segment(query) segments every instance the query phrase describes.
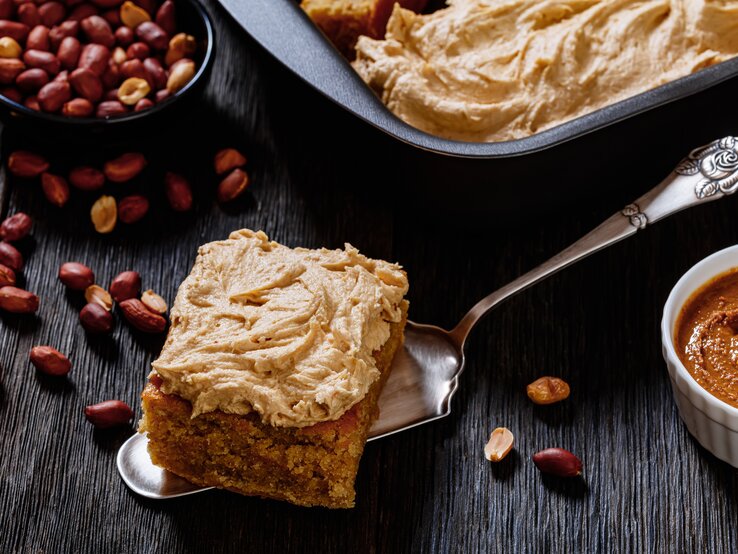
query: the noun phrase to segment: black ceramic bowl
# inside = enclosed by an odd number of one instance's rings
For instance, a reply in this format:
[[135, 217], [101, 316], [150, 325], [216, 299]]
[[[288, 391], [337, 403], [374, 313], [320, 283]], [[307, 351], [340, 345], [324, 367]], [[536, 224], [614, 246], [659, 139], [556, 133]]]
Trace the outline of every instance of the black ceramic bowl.
[[725, 134], [738, 134], [738, 120], [734, 120], [733, 99], [738, 92], [738, 57], [526, 138], [498, 143], [459, 142], [430, 135], [406, 124], [390, 112], [300, 8], [297, 0], [218, 0], [256, 42], [301, 79], [334, 103], [377, 129], [392, 142], [391, 150], [402, 162], [391, 174], [414, 201], [426, 199], [446, 210], [483, 212], [526, 221], [532, 213], [547, 212], [576, 204], [585, 204], [608, 193], [608, 204], [633, 200], [635, 196], [657, 184], [690, 150]]
[[212, 67], [215, 54], [215, 42], [212, 22], [206, 11], [197, 0], [175, 0], [178, 30], [193, 35], [197, 39], [199, 47], [195, 60], [199, 66], [196, 74], [186, 86], [166, 100], [146, 110], [109, 118], [75, 118], [35, 111], [0, 95], [0, 118], [7, 127], [40, 142], [53, 142], [63, 146], [65, 140], [76, 144], [83, 142], [93, 142], [103, 139], [107, 142], [122, 140], [134, 135], [150, 134], [149, 131], [165, 127], [169, 119], [174, 117], [199, 97], [205, 86]]

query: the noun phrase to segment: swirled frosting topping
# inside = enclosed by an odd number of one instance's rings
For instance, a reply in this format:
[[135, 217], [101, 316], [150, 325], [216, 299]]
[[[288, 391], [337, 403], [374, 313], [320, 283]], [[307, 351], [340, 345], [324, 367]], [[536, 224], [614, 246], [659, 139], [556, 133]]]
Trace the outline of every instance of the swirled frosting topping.
[[424, 16], [395, 6], [383, 41], [360, 36], [354, 68], [397, 116], [414, 126], [441, 137], [469, 141], [501, 141], [525, 137], [738, 55], [738, 0], [448, 0], [449, 7]]
[[171, 327], [160, 357], [151, 365], [163, 380], [162, 391], [191, 401], [194, 416], [216, 410], [239, 414], [258, 413], [264, 422], [275, 426], [300, 427], [338, 418], [364, 397], [379, 374], [372, 354], [389, 339], [389, 324], [402, 318], [399, 306], [408, 289], [407, 277], [399, 265], [367, 258], [347, 243], [343, 250], [289, 248], [272, 241], [261, 231], [239, 230], [227, 239], [202, 245], [192, 271], [180, 287], [171, 314]]

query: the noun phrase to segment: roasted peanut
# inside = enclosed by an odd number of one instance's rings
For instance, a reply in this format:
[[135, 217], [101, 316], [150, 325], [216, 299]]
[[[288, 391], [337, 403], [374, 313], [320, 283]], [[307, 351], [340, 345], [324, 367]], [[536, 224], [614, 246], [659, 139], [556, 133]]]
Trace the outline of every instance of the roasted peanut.
[[214, 166], [216, 174], [220, 175], [231, 171], [237, 168], [243, 167], [247, 162], [246, 158], [237, 150], [232, 148], [226, 148], [217, 152], [214, 159]]
[[6, 266], [15, 272], [19, 272], [23, 266], [23, 258], [21, 254], [14, 246], [9, 243], [4, 241], [0, 241], [0, 264]]
[[13, 58], [0, 58], [0, 84], [9, 84], [13, 83], [19, 74], [27, 68], [22, 60]]
[[69, 76], [69, 82], [77, 94], [91, 102], [97, 102], [103, 97], [103, 86], [99, 77], [89, 68], [78, 68], [71, 72]]
[[120, 101], [114, 100], [109, 100], [98, 103], [96, 110], [96, 116], [99, 118], [104, 118], [116, 116], [128, 113], [128, 111], [124, 105]]
[[70, 370], [72, 365], [69, 359], [57, 350], [49, 346], [36, 346], [31, 349], [29, 356], [31, 363], [42, 373], [53, 376], [65, 376]]
[[41, 4], [38, 8], [40, 18], [43, 25], [47, 27], [51, 27], [61, 22], [64, 18], [66, 14], [66, 10], [63, 4], [57, 1], [48, 1]]
[[82, 326], [88, 333], [95, 334], [103, 334], [110, 333], [114, 326], [114, 321], [111, 313], [98, 303], [87, 303], [82, 309], [79, 315], [79, 319]]
[[146, 43], [152, 48], [156, 50], [166, 50], [168, 46], [169, 38], [166, 32], [157, 24], [151, 21], [146, 21], [141, 23], [136, 27], [135, 32], [136, 36], [141, 40]]
[[0, 38], [0, 58], [12, 58], [16, 59], [21, 57], [23, 51], [21, 46], [16, 40], [9, 36], [4, 36]]
[[137, 112], [153, 107], [154, 105], [153, 101], [147, 98], [142, 98], [144, 99], [139, 100], [134, 107], [134, 111]]
[[26, 151], [19, 150], [11, 153], [8, 162], [8, 169], [14, 176], [25, 178], [33, 178], [40, 175], [49, 168], [49, 164], [46, 159], [39, 155]]
[[120, 183], [128, 181], [134, 178], [144, 169], [147, 164], [145, 157], [140, 153], [126, 153], [113, 160], [108, 161], [104, 164], [103, 171], [108, 180], [116, 183]]
[[76, 67], [81, 54], [82, 47], [78, 39], [75, 37], [70, 36], [63, 39], [60, 44], [57, 53], [57, 57], [64, 68], [71, 70]]
[[19, 5], [16, 15], [19, 21], [30, 29], [31, 28], [41, 23], [41, 19], [38, 12], [38, 8], [35, 4], [28, 2]]
[[118, 99], [124, 104], [131, 106], [135, 105], [140, 100], [146, 97], [151, 90], [151, 88], [146, 80], [140, 78], [132, 77], [125, 80], [120, 86], [118, 90]]
[[141, 287], [141, 277], [136, 271], [124, 271], [116, 276], [111, 282], [109, 289], [109, 291], [115, 301], [119, 303], [132, 298], [136, 298], [139, 294]]
[[51, 49], [54, 50], [58, 49], [62, 41], [66, 37], [74, 37], [77, 35], [79, 28], [79, 21], [65, 21], [52, 28], [49, 33], [49, 38]]
[[110, 24], [102, 17], [98, 15], [93, 15], [80, 20], [80, 27], [91, 43], [99, 44], [104, 46], [109, 49], [113, 47], [115, 43], [115, 39]]
[[[22, 44], [26, 39], [30, 30], [30, 26], [21, 22], [18, 22], [6, 20], [0, 20], [0, 36], [7, 36]], [[34, 26], [39, 23], [38, 22], [34, 24]]]
[[549, 448], [536, 453], [532, 457], [533, 461], [540, 471], [562, 477], [574, 477], [582, 474], [582, 461], [569, 451], [559, 448]]
[[0, 288], [7, 286], [14, 286], [16, 283], [16, 276], [14, 271], [10, 268], [5, 265], [0, 264]]
[[185, 87], [190, 82], [194, 76], [196, 71], [196, 67], [194, 62], [186, 58], [181, 59], [171, 68], [167, 83], [167, 90], [173, 94]]
[[486, 459], [493, 462], [498, 462], [505, 458], [512, 449], [514, 442], [514, 436], [507, 428], [501, 427], [495, 429], [491, 434], [488, 443], [485, 445], [484, 452]]
[[10, 241], [17, 241], [22, 239], [28, 235], [32, 226], [32, 220], [30, 216], [22, 212], [19, 212], [5, 219], [0, 225], [0, 239]]
[[236, 198], [242, 194], [248, 186], [249, 182], [248, 174], [244, 171], [240, 169], [234, 169], [228, 176], [223, 179], [219, 185], [217, 192], [217, 200], [222, 203], [230, 201]]
[[34, 313], [38, 310], [39, 304], [39, 297], [28, 291], [12, 286], [6, 286], [0, 289], [0, 309], [8, 312], [25, 314], [26, 313]]
[[48, 201], [58, 207], [62, 207], [68, 202], [70, 195], [69, 187], [67, 181], [63, 177], [45, 172], [41, 176], [42, 189]]
[[153, 292], [153, 290], [146, 290], [141, 297], [141, 301], [147, 309], [155, 313], [162, 314], [160, 315], [166, 314], [168, 308], [165, 300], [159, 295]]
[[92, 43], [84, 46], [81, 51], [78, 64], [78, 67], [90, 69], [94, 73], [99, 76], [102, 76], [108, 66], [108, 61], [110, 58], [110, 50], [102, 44], [96, 44]]
[[178, 33], [171, 38], [169, 42], [167, 51], [165, 55], [165, 62], [167, 66], [171, 66], [180, 59], [192, 57], [197, 50], [197, 43], [194, 36], [183, 33]]
[[570, 388], [568, 384], [560, 378], [546, 376], [538, 379], [527, 386], [527, 395], [535, 404], [544, 405], [555, 403], [567, 399], [570, 393]]
[[91, 4], [84, 3], [76, 5], [67, 17], [68, 21], [79, 21], [93, 15], [99, 15], [99, 10], [95, 6]]
[[132, 44], [135, 39], [135, 35], [132, 29], [125, 27], [119, 27], [114, 33], [118, 44], [122, 47], [125, 48], [131, 44]]
[[172, 209], [179, 212], [191, 210], [193, 201], [191, 188], [187, 179], [182, 176], [172, 172], [167, 172], [165, 176], [165, 190], [167, 198]]
[[45, 70], [38, 68], [31, 69], [28, 69], [19, 74], [16, 80], [16, 84], [17, 88], [27, 94], [37, 92], [49, 82], [49, 76]]
[[68, 117], [90, 117], [95, 111], [94, 105], [88, 100], [84, 98], [75, 98], [65, 103], [62, 108], [62, 114]]
[[42, 87], [37, 94], [37, 99], [43, 111], [51, 113], [58, 112], [65, 103], [71, 99], [71, 87], [68, 82], [56, 81], [51, 81]]
[[94, 168], [86, 166], [80, 166], [71, 170], [69, 174], [69, 182], [76, 188], [87, 191], [96, 190], [102, 187], [105, 182], [105, 177], [102, 172]]
[[167, 323], [165, 318], [159, 314], [153, 312], [146, 308], [142, 301], [136, 298], [131, 298], [118, 303], [126, 320], [135, 328], [143, 332], [150, 333], [162, 333], [166, 328]]
[[125, 50], [121, 47], [116, 47], [113, 51], [111, 55], [111, 60], [116, 64], [121, 64], [128, 60], [128, 56]]
[[113, 301], [111, 296], [107, 290], [97, 285], [91, 285], [85, 289], [85, 298], [88, 303], [98, 304], [108, 311], [111, 311], [113, 306]]
[[129, 28], [134, 29], [143, 22], [147, 21], [151, 21], [151, 17], [149, 13], [129, 0], [127, 0], [121, 5], [120, 12], [120, 19], [123, 25]]
[[49, 28], [44, 25], [37, 25], [36, 27], [32, 28], [26, 40], [26, 49], [30, 49], [46, 51], [50, 51]]
[[54, 54], [41, 50], [26, 50], [23, 56], [23, 60], [27, 67], [34, 68], [40, 68], [52, 75], [56, 75], [61, 70], [61, 64]]
[[58, 273], [58, 277], [62, 284], [73, 290], [85, 290], [94, 284], [94, 272], [88, 267], [83, 264], [76, 262], [68, 262], [61, 265]]
[[103, 195], [93, 204], [90, 213], [91, 220], [97, 233], [105, 234], [110, 233], [115, 227], [117, 220], [117, 207], [115, 199], [111, 196]]
[[127, 424], [133, 418], [134, 414], [133, 410], [124, 402], [117, 400], [109, 400], [94, 405], [88, 406], [84, 409], [84, 413], [87, 420], [99, 429], [106, 429]]
[[121, 199], [118, 205], [118, 217], [122, 223], [131, 224], [137, 222], [145, 216], [149, 208], [149, 201], [144, 196], [138, 195], [133, 195]]
[[175, 6], [173, 0], [165, 0], [156, 12], [155, 21], [167, 34], [172, 35], [176, 32], [176, 21]]

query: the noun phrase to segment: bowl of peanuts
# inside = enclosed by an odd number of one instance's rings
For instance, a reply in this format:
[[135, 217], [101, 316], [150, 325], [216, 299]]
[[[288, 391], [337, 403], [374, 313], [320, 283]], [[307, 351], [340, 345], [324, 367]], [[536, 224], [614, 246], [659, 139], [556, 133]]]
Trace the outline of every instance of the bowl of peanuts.
[[165, 119], [201, 93], [208, 78], [214, 57], [214, 33], [211, 19], [197, 0], [63, 0], [35, 1], [0, 0], [0, 118], [8, 125], [32, 133], [36, 138], [67, 136], [82, 137], [139, 130], [142, 123]]

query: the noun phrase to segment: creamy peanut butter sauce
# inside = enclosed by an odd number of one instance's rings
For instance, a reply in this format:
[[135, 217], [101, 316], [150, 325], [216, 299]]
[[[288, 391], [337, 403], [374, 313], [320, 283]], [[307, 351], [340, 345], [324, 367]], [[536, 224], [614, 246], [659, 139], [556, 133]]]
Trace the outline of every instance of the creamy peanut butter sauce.
[[485, 142], [510, 140], [525, 137], [738, 55], [738, 0], [448, 0], [449, 7], [428, 15], [419, 15], [395, 5], [384, 40], [360, 37], [354, 67], [397, 116], [421, 130], [450, 139]]
[[232, 233], [228, 239], [203, 245], [191, 273], [181, 285], [171, 312], [172, 326], [160, 357], [152, 365], [163, 380], [162, 392], [179, 395], [193, 403], [192, 417], [215, 410], [239, 414], [258, 413], [263, 421], [276, 426], [301, 427], [336, 419], [364, 397], [379, 374], [371, 353], [381, 348], [390, 336], [389, 323], [401, 320], [399, 305], [408, 289], [407, 277], [399, 265], [365, 257], [347, 243], [344, 250], [291, 249], [272, 241], [262, 232], [243, 230]]

